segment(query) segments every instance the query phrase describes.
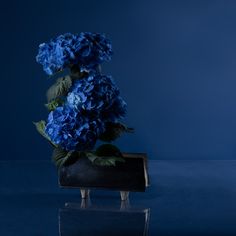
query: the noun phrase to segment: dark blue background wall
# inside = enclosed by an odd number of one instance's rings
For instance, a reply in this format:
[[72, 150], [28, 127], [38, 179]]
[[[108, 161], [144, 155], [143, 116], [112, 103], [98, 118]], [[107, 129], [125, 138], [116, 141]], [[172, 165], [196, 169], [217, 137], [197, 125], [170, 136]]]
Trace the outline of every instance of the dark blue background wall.
[[128, 110], [127, 123], [136, 129], [136, 134], [123, 136], [118, 142], [122, 150], [148, 152], [150, 158], [169, 159], [236, 159], [236, 5], [236, 1], [219, 1], [215, 0], [193, 1], [170, 0], [154, 1], [97, 1], [85, 0], [51, 1], [47, 0], [35, 1], [15, 1], [2, 2], [0, 11], [1, 87], [1, 159], [50, 159], [51, 148], [36, 132], [31, 122], [45, 118], [47, 113], [43, 105], [45, 101], [45, 91], [52, 82], [44, 73], [39, 65], [35, 61], [38, 45], [61, 33], [86, 31], [105, 32], [112, 40], [115, 53], [111, 63], [104, 65], [104, 72], [113, 75], [121, 89], [122, 93], [128, 104]]

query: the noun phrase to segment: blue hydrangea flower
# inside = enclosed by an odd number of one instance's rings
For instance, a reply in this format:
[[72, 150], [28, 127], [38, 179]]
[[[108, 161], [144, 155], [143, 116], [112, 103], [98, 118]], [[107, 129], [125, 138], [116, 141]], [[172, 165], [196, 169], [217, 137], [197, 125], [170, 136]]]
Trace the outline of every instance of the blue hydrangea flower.
[[70, 64], [70, 60], [75, 57], [73, 50], [71, 47], [76, 40], [76, 36], [72, 35], [74, 34], [66, 33], [68, 34], [61, 35], [52, 40], [48, 43], [43, 43], [39, 45], [39, 51], [37, 56], [36, 57], [36, 61], [41, 64], [42, 64], [44, 70], [47, 74], [51, 75], [60, 70], [61, 70]]
[[45, 130], [46, 134], [48, 135], [52, 142], [60, 146], [66, 150], [75, 150], [80, 151], [91, 150], [94, 146], [98, 137], [104, 130], [104, 124], [98, 119], [93, 119], [79, 112], [72, 109], [67, 106], [59, 107], [49, 113], [47, 124]]
[[39, 45], [39, 51], [36, 57], [36, 61], [42, 65], [45, 72], [50, 75], [65, 68], [71, 67], [73, 65], [79, 65], [80, 70], [88, 72], [97, 70], [97, 65], [103, 62], [111, 60], [112, 53], [112, 49], [111, 42], [106, 38], [104, 34], [85, 32], [79, 34], [75, 34], [68, 33], [59, 36], [53, 39], [48, 43], [44, 43]]
[[96, 71], [96, 69], [97, 65], [105, 61], [110, 61], [113, 53], [112, 48], [111, 42], [106, 38], [104, 34], [93, 33], [89, 32], [83, 32], [78, 36], [77, 47], [76, 46], [75, 49], [77, 57], [77, 61], [80, 66], [81, 70], [81, 72], [85, 71], [88, 72], [92, 71]]
[[95, 111], [99, 113], [104, 110], [108, 109], [112, 105], [119, 95], [119, 90], [111, 76], [108, 76], [97, 74], [91, 75], [87, 77], [76, 81], [67, 97], [67, 104], [72, 108], [78, 110], [82, 109], [88, 111]]

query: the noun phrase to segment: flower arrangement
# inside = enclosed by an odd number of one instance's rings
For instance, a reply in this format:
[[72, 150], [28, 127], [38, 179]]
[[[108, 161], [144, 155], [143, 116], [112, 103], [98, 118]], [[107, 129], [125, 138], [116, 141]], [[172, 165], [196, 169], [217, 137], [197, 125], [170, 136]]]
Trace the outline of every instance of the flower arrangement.
[[[58, 80], [47, 90], [47, 98], [48, 102], [46, 106], [49, 111], [48, 118], [35, 123], [37, 130], [54, 146], [53, 159], [57, 167], [69, 164], [78, 159], [81, 155], [85, 156], [96, 165], [107, 166], [115, 166], [117, 162], [125, 162], [119, 149], [110, 143], [126, 132], [134, 131], [121, 122], [126, 113], [126, 103], [120, 95], [120, 91], [112, 77], [101, 74], [101, 62], [110, 61], [113, 53], [111, 42], [103, 34], [86, 32], [78, 34], [67, 33], [59, 36], [51, 40], [47, 43], [40, 44], [36, 61], [43, 66], [43, 70], [49, 75]], [[95, 149], [96, 144], [98, 140], [106, 143], [101, 145]], [[61, 74], [67, 75], [60, 77]]]

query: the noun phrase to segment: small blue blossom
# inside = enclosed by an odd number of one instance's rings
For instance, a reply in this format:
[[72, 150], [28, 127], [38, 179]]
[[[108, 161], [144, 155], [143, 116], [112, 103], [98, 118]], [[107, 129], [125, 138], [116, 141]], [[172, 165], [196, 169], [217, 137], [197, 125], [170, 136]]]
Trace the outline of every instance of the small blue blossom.
[[75, 50], [78, 56], [77, 58], [78, 64], [79, 64], [81, 68], [81, 72], [85, 71], [88, 72], [92, 71], [96, 71], [96, 69], [97, 65], [105, 61], [110, 61], [113, 53], [112, 48], [111, 42], [106, 38], [104, 34], [93, 33], [89, 32], [82, 32], [78, 37], [77, 46]]
[[41, 64], [42, 64], [44, 70], [47, 74], [51, 75], [60, 70], [67, 67], [70, 63], [70, 60], [75, 57], [73, 50], [71, 47], [76, 40], [76, 36], [72, 35], [74, 34], [66, 33], [68, 34], [61, 35], [52, 40], [48, 43], [43, 43], [39, 45], [39, 51], [37, 56], [36, 57], [36, 61]]

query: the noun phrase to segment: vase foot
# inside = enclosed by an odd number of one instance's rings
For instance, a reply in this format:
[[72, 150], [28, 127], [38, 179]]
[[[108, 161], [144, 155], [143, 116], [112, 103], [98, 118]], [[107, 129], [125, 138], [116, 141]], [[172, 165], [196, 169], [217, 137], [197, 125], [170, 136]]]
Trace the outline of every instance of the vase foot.
[[120, 205], [120, 209], [121, 211], [124, 210], [129, 210], [130, 209], [130, 205], [129, 198], [126, 200], [121, 201]]
[[90, 195], [90, 190], [89, 189], [85, 189], [81, 188], [80, 190], [81, 194], [81, 198], [84, 199], [88, 199]]
[[124, 201], [126, 201], [129, 197], [129, 191], [120, 191], [121, 200]]
[[86, 198], [82, 198], [81, 200], [81, 203], [80, 208], [82, 209], [86, 209], [90, 207], [91, 205], [90, 197]]

